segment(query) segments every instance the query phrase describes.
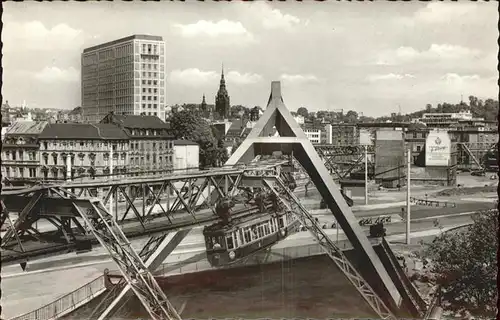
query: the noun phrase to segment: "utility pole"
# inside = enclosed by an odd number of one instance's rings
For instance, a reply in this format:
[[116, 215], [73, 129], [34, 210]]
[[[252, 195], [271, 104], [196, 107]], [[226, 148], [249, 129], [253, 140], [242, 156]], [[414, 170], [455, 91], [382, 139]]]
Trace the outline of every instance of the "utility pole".
[[365, 205], [369, 204], [368, 203], [368, 160], [367, 145], [365, 145], [364, 153], [365, 163]]
[[411, 242], [410, 237], [410, 222], [411, 218], [410, 213], [410, 206], [411, 206], [410, 202], [410, 198], [411, 190], [410, 185], [411, 181], [410, 177], [411, 161], [411, 149], [408, 149], [407, 154], [407, 204], [406, 225], [406, 245], [410, 245]]
[[[109, 157], [109, 167], [110, 177], [108, 178], [112, 178], [113, 170], [113, 154], [112, 145], [110, 146]], [[114, 194], [110, 193], [109, 203], [110, 213], [112, 216], [113, 214], [113, 195]], [[117, 217], [115, 214], [115, 219], [117, 222]]]

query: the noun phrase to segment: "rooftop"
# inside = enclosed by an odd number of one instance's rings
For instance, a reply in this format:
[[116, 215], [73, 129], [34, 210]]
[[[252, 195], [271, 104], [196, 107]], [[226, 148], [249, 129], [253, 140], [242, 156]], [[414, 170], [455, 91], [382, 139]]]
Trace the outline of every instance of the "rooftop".
[[126, 115], [108, 114], [100, 123], [114, 123], [128, 129], [170, 129], [169, 125], [156, 116], [140, 115]]
[[144, 40], [159, 41], [163, 41], [163, 39], [161, 36], [143, 35], [132, 35], [126, 37], [115, 40], [98, 45], [87, 48], [86, 48], [82, 51], [85, 53], [91, 51], [97, 50], [102, 48], [114, 45], [122, 42], [126, 42], [132, 40]]
[[28, 135], [30, 134], [37, 135], [41, 133], [47, 125], [49, 123], [46, 121], [21, 121], [14, 123], [8, 130], [6, 134], [10, 135], [11, 134], [24, 134]]
[[115, 125], [111, 124], [85, 124], [63, 123], [48, 124], [38, 138], [43, 139], [62, 139], [95, 140], [101, 139], [108, 140], [128, 140], [128, 136], [122, 129]]
[[173, 142], [175, 147], [176, 146], [181, 146], [194, 145], [198, 145], [198, 143], [188, 140], [174, 140]]

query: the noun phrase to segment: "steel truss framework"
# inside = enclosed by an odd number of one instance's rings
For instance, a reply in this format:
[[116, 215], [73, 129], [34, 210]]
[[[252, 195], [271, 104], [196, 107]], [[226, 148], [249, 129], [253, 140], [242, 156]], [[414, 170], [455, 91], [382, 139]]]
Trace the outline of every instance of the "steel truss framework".
[[315, 219], [301, 204], [295, 195], [291, 192], [283, 181], [278, 176], [274, 179], [264, 179], [264, 182], [267, 186], [282, 202], [290, 212], [294, 213], [313, 236], [340, 270], [343, 272], [351, 283], [381, 319], [397, 319], [383, 301], [357, 271], [345, 255], [324, 232]]
[[[484, 159], [477, 159], [477, 158], [473, 151], [479, 151], [486, 152], [497, 149], [498, 143], [493, 143], [486, 149], [482, 149], [472, 148], [472, 143], [461, 142], [457, 142], [458, 150], [458, 157], [457, 161], [458, 165], [467, 165], [463, 162], [465, 162], [467, 158], [472, 159], [477, 168], [484, 171]], [[470, 163], [470, 159], [468, 162]]]
[[[157, 267], [164, 259], [163, 255], [167, 254], [173, 250], [172, 245], [168, 246], [173, 239], [169, 239], [166, 250], [162, 246], [165, 242], [167, 235], [165, 234], [150, 240], [144, 247], [140, 254], [136, 253], [118, 224], [113, 217], [106, 209], [101, 201], [97, 199], [82, 199], [70, 191], [60, 187], [37, 188], [32, 191], [33, 195], [31, 200], [21, 213], [17, 223], [13, 227], [29, 223], [30, 213], [40, 199], [47, 200], [42, 198], [41, 194], [47, 194], [54, 193], [71, 205], [78, 217], [82, 218], [92, 234], [107, 251], [120, 270], [127, 285], [127, 289], [133, 291], [152, 319], [181, 319], [154, 278], [149, 267]], [[186, 235], [187, 231], [181, 231], [180, 236], [174, 237], [174, 248]], [[2, 202], [3, 215], [7, 216], [3, 219], [10, 221], [9, 213]], [[17, 237], [19, 229], [12, 229], [8, 234]], [[158, 252], [161, 247], [161, 253]]]
[[[369, 266], [371, 279], [380, 284], [380, 291], [376, 294], [380, 298], [384, 297], [392, 309], [397, 310], [401, 302], [401, 296], [384, 266], [358, 224], [356, 219], [329, 174], [327, 169], [316, 152], [313, 146], [293, 118], [282, 100], [280, 82], [273, 82], [268, 105], [265, 112], [247, 137], [232, 155], [226, 164], [233, 165], [240, 163], [248, 163], [258, 155], [269, 155], [276, 151], [280, 151], [284, 154], [293, 156], [306, 171], [332, 212], [351, 243], [359, 259], [363, 261], [365, 265]], [[278, 132], [280, 137], [271, 137], [274, 127]], [[361, 289], [360, 294], [365, 295], [365, 291]]]
[[153, 319], [181, 319], [167, 298], [165, 294], [146, 265], [143, 259], [133, 249], [130, 242], [123, 233], [120, 227], [106, 209], [101, 202], [97, 201], [88, 201], [87, 205], [81, 205], [75, 204], [75, 208], [86, 222], [89, 226], [93, 234], [98, 240], [102, 246], [106, 248], [114, 261], [117, 265], [129, 287], [130, 287], [151, 317]]
[[[125, 233], [130, 237], [142, 236], [159, 230], [165, 231], [191, 227], [196, 224], [210, 223], [216, 219], [215, 205], [219, 197], [246, 196], [245, 207], [236, 212], [241, 215], [248, 214], [251, 207], [251, 187], [245, 192], [245, 187], [252, 181], [244, 181], [242, 174], [244, 169], [240, 168], [155, 178], [131, 179], [93, 183], [70, 183], [62, 185], [38, 186], [28, 189], [3, 192], [1, 196], [2, 212], [2, 226], [9, 228], [2, 242], [2, 262], [22, 262], [48, 252], [63, 253], [76, 248], [75, 242], [82, 240], [95, 240], [83, 226], [83, 221], [78, 213], [66, 199], [70, 196], [78, 202], [78, 198], [99, 195], [107, 208], [112, 203], [111, 214], [123, 227]], [[261, 170], [280, 166], [284, 161], [269, 161], [246, 166], [245, 170]], [[10, 213], [19, 213], [13, 228], [6, 225]], [[45, 221], [49, 221], [55, 230], [45, 231], [42, 225]]]
[[[313, 145], [321, 159], [322, 158], [327, 169], [332, 173], [335, 180], [340, 180], [348, 178], [349, 174], [358, 169], [364, 170], [363, 166], [364, 164], [364, 153], [365, 146], [345, 146], [323, 145]], [[366, 146], [367, 150], [367, 154], [375, 154], [373, 145]], [[369, 159], [368, 160], [369, 171], [373, 171], [374, 167], [374, 163]]]

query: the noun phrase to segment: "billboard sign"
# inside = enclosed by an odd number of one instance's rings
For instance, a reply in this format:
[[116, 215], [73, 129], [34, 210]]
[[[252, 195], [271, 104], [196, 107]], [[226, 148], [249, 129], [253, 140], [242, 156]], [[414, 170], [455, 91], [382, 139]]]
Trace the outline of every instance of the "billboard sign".
[[361, 129], [359, 132], [359, 144], [362, 145], [373, 145], [372, 137], [371, 133], [367, 130]]
[[451, 153], [451, 140], [449, 135], [447, 131], [433, 130], [428, 135], [426, 140], [425, 151], [425, 162], [426, 166], [448, 166], [449, 164]]

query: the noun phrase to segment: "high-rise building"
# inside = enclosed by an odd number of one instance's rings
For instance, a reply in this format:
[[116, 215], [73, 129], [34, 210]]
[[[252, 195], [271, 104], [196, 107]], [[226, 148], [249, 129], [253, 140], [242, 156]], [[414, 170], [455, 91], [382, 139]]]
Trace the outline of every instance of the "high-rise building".
[[166, 84], [166, 68], [165, 64], [166, 48], [165, 43], [161, 36], [141, 35], [133, 35], [127, 37], [84, 49], [81, 59], [81, 93], [83, 117], [86, 121], [97, 123], [106, 115], [113, 111], [115, 114], [132, 115], [153, 115], [165, 120]]

